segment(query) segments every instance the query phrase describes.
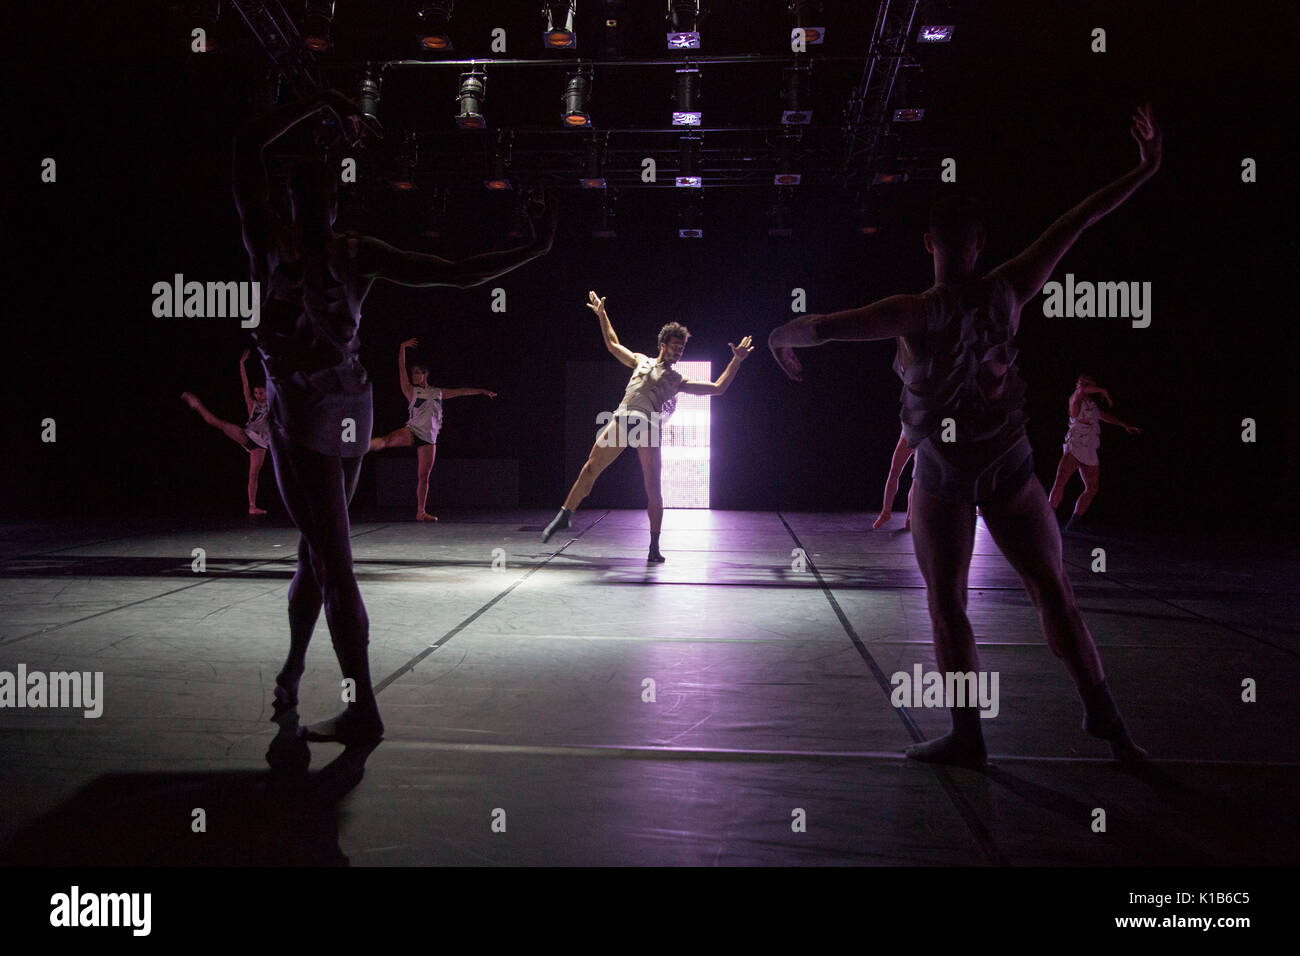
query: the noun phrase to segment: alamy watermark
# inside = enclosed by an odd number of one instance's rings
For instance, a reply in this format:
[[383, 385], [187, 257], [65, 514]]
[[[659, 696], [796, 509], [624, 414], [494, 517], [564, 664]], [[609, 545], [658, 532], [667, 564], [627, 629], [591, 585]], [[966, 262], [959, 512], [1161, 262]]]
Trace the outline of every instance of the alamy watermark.
[[894, 688], [890, 697], [891, 704], [897, 708], [905, 707], [930, 708], [979, 707], [981, 718], [994, 719], [999, 712], [999, 672], [942, 672], [934, 671], [924, 672], [920, 663], [914, 665], [911, 673], [900, 671], [891, 675], [890, 681]]
[[242, 328], [257, 328], [260, 324], [260, 283], [255, 281], [247, 282], [213, 282], [185, 281], [182, 274], [176, 273], [172, 282], [160, 281], [153, 284], [153, 316], [160, 318], [221, 318], [240, 317]]
[[84, 718], [97, 719], [103, 714], [103, 672], [54, 672], [28, 671], [26, 664], [18, 664], [16, 672], [0, 671], [0, 708], [35, 709], [82, 709]]
[[657, 412], [646, 413], [621, 409], [613, 412], [602, 412], [597, 415], [598, 432], [596, 442], [601, 447], [659, 447], [661, 443], [661, 432], [667, 417]]

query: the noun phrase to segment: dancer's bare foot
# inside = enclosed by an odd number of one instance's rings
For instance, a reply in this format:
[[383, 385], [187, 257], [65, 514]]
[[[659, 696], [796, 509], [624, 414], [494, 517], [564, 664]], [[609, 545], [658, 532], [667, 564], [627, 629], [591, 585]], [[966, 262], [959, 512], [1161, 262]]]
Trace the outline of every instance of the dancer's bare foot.
[[910, 514], [906, 518], [903, 526], [903, 530], [907, 531], [911, 530], [910, 525]]
[[422, 522], [427, 521], [437, 522], [438, 518], [426, 512], [418, 512], [415, 520]]
[[251, 515], [263, 515], [268, 514], [266, 510], [258, 508], [255, 506], [250, 506], [248, 513]]
[[970, 736], [952, 732], [940, 738], [908, 747], [905, 752], [907, 757], [916, 761], [967, 767], [973, 769], [981, 769], [987, 764], [987, 754], [982, 735]]
[[888, 511], [882, 511], [872, 525], [873, 530], [878, 530], [886, 524], [892, 518], [892, 512]]
[[300, 732], [308, 741], [325, 742], [338, 742], [347, 745], [361, 745], [375, 743], [383, 738], [384, 726], [377, 713], [364, 716], [350, 706], [333, 718], [303, 728]]

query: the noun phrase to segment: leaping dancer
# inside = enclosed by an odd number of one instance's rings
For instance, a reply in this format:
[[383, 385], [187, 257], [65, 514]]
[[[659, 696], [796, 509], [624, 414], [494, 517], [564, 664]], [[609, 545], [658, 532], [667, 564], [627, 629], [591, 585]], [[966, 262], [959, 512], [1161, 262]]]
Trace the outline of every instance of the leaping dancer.
[[600, 432], [583, 467], [559, 512], [541, 535], [544, 542], [559, 530], [570, 528], [572, 514], [589, 493], [596, 479], [628, 446], [637, 448], [646, 491], [650, 533], [648, 564], [666, 561], [659, 548], [662, 517], [660, 430], [674, 406], [676, 393], [719, 396], [725, 393], [738, 372], [741, 363], [752, 351], [751, 336], [745, 336], [739, 345], [731, 345], [732, 359], [715, 382], [688, 381], [672, 367], [682, 356], [690, 333], [684, 325], [672, 321], [662, 327], [658, 337], [658, 356], [654, 359], [623, 346], [614, 332], [605, 308], [605, 299], [591, 291], [587, 305], [597, 316], [606, 348], [624, 365], [634, 370], [622, 400], [609, 423]]
[[1102, 410], [1092, 396], [1097, 395], [1108, 405], [1113, 405], [1108, 391], [1100, 387], [1090, 375], [1081, 374], [1076, 383], [1076, 388], [1069, 400], [1069, 425], [1054, 483], [1049, 496], [1049, 504], [1054, 512], [1060, 506], [1067, 483], [1076, 469], [1084, 482], [1084, 490], [1076, 500], [1071, 517], [1065, 527], [1065, 531], [1077, 531], [1084, 515], [1099, 491], [1099, 462], [1098, 453], [1102, 422], [1120, 426], [1132, 435], [1140, 434], [1141, 429]]
[[[1146, 754], [1131, 738], [1110, 691], [1096, 647], [1083, 620], [1062, 565], [1060, 534], [1045, 492], [1034, 476], [1032, 451], [1025, 432], [1024, 387], [1014, 364], [1021, 310], [1038, 292], [1082, 232], [1127, 200], [1161, 166], [1162, 138], [1149, 106], [1136, 111], [1130, 131], [1139, 148], [1139, 164], [1062, 215], [1024, 252], [985, 275], [977, 275], [974, 265], [986, 239], [982, 214], [970, 203], [948, 198], [934, 205], [924, 243], [934, 260], [935, 285], [922, 295], [894, 295], [853, 311], [802, 317], [773, 330], [768, 342], [779, 365], [797, 382], [803, 374], [793, 349], [835, 342], [904, 338], [911, 354], [905, 361], [902, 418], [904, 433], [916, 452], [913, 532], [916, 557], [926, 583], [938, 667], [945, 673], [979, 673], [979, 656], [965, 606], [977, 504], [996, 543], [1021, 578], [1038, 611], [1049, 647], [1067, 666], [1084, 704], [1083, 730], [1108, 742], [1117, 760], [1139, 759]], [[912, 759], [979, 767], [987, 760], [978, 708], [953, 706], [951, 734], [907, 749]]]
[[182, 399], [203, 418], [206, 423], [216, 428], [243, 448], [249, 453], [249, 466], [247, 486], [248, 510], [249, 515], [263, 515], [267, 512], [256, 505], [260, 472], [264, 464], [270, 441], [270, 433], [267, 421], [268, 409], [265, 388], [260, 386], [250, 389], [245, 365], [251, 352], [245, 349], [240, 358], [239, 369], [243, 394], [248, 416], [247, 422], [241, 427], [223, 420], [212, 414], [194, 394], [187, 391], [182, 394]]
[[398, 363], [401, 388], [408, 403], [408, 420], [405, 425], [384, 436], [372, 439], [369, 448], [371, 452], [393, 447], [417, 446], [417, 521], [437, 521], [437, 517], [425, 511], [430, 476], [436, 455], [436, 441], [442, 425], [444, 399], [480, 394], [494, 399], [497, 393], [481, 388], [450, 388], [432, 387], [428, 385], [428, 369], [422, 365], [412, 365], [408, 378], [405, 352], [419, 343], [414, 337], [402, 343], [399, 349]]

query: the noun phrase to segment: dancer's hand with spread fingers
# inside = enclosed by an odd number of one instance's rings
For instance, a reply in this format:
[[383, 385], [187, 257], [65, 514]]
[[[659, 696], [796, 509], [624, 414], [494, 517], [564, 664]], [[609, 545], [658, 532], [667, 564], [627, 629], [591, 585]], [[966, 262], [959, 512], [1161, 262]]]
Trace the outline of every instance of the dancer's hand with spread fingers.
[[400, 347], [404, 350], [418, 346], [418, 338], [411, 338], [401, 343]]
[[743, 361], [753, 350], [752, 341], [752, 337], [748, 335], [744, 337], [739, 345], [728, 343], [733, 353], [734, 358]]

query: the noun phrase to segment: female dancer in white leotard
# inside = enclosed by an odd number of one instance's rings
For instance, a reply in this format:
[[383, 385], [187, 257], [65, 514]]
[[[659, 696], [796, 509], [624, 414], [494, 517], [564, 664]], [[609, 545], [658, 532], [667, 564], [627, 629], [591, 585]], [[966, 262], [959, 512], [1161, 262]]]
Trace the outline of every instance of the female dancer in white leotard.
[[267, 512], [256, 505], [260, 472], [265, 462], [267, 450], [270, 443], [270, 431], [267, 419], [268, 411], [265, 388], [260, 386], [250, 389], [245, 366], [250, 354], [248, 349], [241, 354], [239, 368], [244, 398], [248, 414], [248, 420], [243, 427], [223, 420], [212, 414], [192, 392], [182, 393], [182, 399], [202, 417], [206, 423], [218, 429], [246, 450], [250, 455], [247, 489], [248, 513], [252, 515], [263, 515]]
[[1100, 396], [1107, 405], [1111, 405], [1111, 399], [1106, 389], [1099, 387], [1091, 375], [1081, 374], [1076, 383], [1076, 388], [1069, 400], [1069, 426], [1063, 446], [1063, 452], [1049, 497], [1049, 503], [1054, 511], [1060, 504], [1070, 477], [1077, 469], [1084, 483], [1084, 490], [1077, 499], [1066, 530], [1074, 531], [1099, 491], [1099, 466], [1100, 424], [1104, 422], [1121, 426], [1130, 434], [1140, 434], [1140, 429], [1102, 410], [1092, 396]]

